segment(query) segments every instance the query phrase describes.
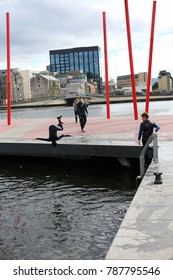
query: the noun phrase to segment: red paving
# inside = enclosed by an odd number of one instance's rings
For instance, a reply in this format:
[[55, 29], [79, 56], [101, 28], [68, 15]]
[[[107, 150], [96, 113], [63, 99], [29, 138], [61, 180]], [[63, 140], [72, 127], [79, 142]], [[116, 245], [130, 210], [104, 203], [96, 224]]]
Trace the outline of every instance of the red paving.
[[[118, 116], [114, 117], [111, 117], [111, 119], [101, 118], [92, 118], [88, 117], [87, 123], [85, 128], [85, 132], [81, 132], [80, 128], [79, 123], [75, 123], [73, 118], [67, 118], [63, 117], [64, 125], [64, 129], [63, 133], [72, 135], [72, 137], [76, 137], [85, 136], [93, 137], [99, 136], [99, 139], [108, 139], [117, 140], [134, 141], [134, 143], [138, 143], [136, 142], [139, 127], [141, 119], [135, 121], [132, 116]], [[57, 124], [57, 119], [21, 119], [19, 120], [12, 120], [11, 125], [7, 125], [7, 120], [1, 120], [0, 131], [0, 141], [3, 142], [10, 137], [10, 139], [18, 139], [29, 140], [33, 140], [37, 137], [48, 137], [48, 129], [49, 125], [53, 124]], [[150, 116], [150, 120], [156, 122], [161, 128], [158, 134], [160, 140], [173, 140], [173, 118], [171, 115], [163, 116], [154, 115]], [[61, 132], [58, 133], [61, 134]]]

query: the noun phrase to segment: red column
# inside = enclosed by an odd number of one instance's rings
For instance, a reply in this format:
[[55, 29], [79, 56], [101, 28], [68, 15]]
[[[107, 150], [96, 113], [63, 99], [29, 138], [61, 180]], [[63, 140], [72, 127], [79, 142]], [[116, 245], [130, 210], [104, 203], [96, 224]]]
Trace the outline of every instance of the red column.
[[106, 14], [105, 12], [101, 13], [103, 14], [103, 27], [104, 43], [104, 53], [105, 69], [105, 80], [106, 96], [106, 105], [107, 119], [110, 119], [110, 103], [109, 94], [110, 96], [109, 90], [109, 86], [108, 69], [108, 62], [107, 45], [107, 41], [106, 24]]
[[8, 110], [7, 119], [7, 124], [10, 125], [11, 123], [11, 84], [10, 67], [10, 14], [8, 13], [6, 13], [6, 33], [7, 49], [7, 106]]
[[128, 42], [129, 56], [130, 66], [131, 76], [132, 92], [133, 99], [134, 115], [135, 120], [139, 119], [138, 118], [137, 102], [136, 95], [135, 79], [133, 63], [132, 47], [131, 40], [130, 26], [129, 13], [128, 4], [128, 0], [124, 0], [125, 8], [126, 21], [127, 35]]
[[155, 18], [156, 10], [156, 1], [153, 1], [153, 5], [152, 18], [151, 28], [150, 43], [149, 57], [148, 68], [147, 84], [146, 99], [146, 104], [145, 111], [148, 112], [149, 112], [149, 106], [150, 92], [151, 76], [152, 60], [153, 49], [154, 35]]

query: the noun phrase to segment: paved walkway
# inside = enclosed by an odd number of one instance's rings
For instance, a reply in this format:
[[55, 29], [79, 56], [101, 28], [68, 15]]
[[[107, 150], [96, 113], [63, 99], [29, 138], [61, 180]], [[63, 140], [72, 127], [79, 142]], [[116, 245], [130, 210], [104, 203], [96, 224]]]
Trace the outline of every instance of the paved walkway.
[[[118, 141], [131, 143], [133, 145], [137, 145], [137, 137], [139, 126], [141, 120], [135, 121], [132, 116], [117, 116], [107, 120], [106, 118], [92, 118], [88, 117], [88, 121], [85, 128], [85, 132], [81, 132], [80, 128], [79, 123], [74, 123], [74, 118], [67, 118], [63, 117], [64, 125], [64, 129], [63, 133], [71, 134], [73, 137], [60, 140], [62, 143], [79, 141], [79, 142], [84, 140], [87, 141], [105, 141], [111, 144], [112, 143]], [[57, 124], [57, 119], [45, 119], [41, 118], [39, 119], [21, 119], [17, 120], [15, 119], [11, 121], [11, 125], [7, 125], [7, 120], [0, 120], [0, 142], [31, 142], [35, 141], [35, 137], [48, 137], [48, 129], [49, 125], [53, 124]], [[172, 116], [167, 116], [152, 116], [149, 118], [159, 124], [161, 128], [159, 132], [159, 141], [164, 141], [173, 140], [173, 120]]]
[[[172, 168], [173, 160], [173, 143], [169, 142], [167, 147], [161, 145], [159, 149], [159, 164], [152, 163], [149, 168], [145, 177], [139, 187], [122, 223], [117, 234], [114, 239], [106, 257], [106, 259], [120, 259], [127, 260], [131, 259], [144, 260], [166, 260], [173, 259], [173, 172]], [[152, 172], [163, 172], [162, 176], [163, 184], [157, 185], [154, 184], [155, 177]]]
[[[173, 123], [172, 116], [165, 116], [163, 117], [155, 117], [155, 121], [162, 127], [159, 133], [159, 160], [158, 164], [152, 163], [148, 169], [146, 174], [141, 183], [123, 221], [119, 230], [114, 239], [106, 257], [106, 259], [130, 260], [130, 259], [145, 260], [151, 259], [164, 260], [173, 259], [173, 167]], [[158, 185], [154, 184], [155, 179], [154, 172], [162, 173], [162, 184]]]

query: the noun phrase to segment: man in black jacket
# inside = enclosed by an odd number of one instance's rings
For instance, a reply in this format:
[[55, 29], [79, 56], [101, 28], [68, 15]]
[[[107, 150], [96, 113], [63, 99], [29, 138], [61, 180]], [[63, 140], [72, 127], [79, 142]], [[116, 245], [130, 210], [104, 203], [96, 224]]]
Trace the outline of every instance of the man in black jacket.
[[[144, 112], [142, 115], [141, 113], [142, 121], [140, 125], [138, 136], [138, 142], [139, 146], [141, 143], [140, 141], [142, 137], [142, 141], [143, 147], [145, 146], [149, 138], [153, 133], [153, 132], [157, 132], [160, 128], [156, 123], [150, 121], [148, 113]], [[145, 164], [144, 166], [146, 170], [150, 164], [153, 157], [153, 149], [149, 146], [146, 151], [145, 154]]]
[[149, 138], [153, 133], [153, 131], [157, 132], [160, 128], [160, 126], [159, 126], [155, 123], [150, 121], [149, 118], [149, 117], [148, 113], [144, 112], [142, 115], [141, 113], [142, 121], [140, 125], [138, 136], [138, 142], [139, 146], [141, 144], [140, 141], [142, 137], [142, 141], [143, 147], [144, 147], [147, 142]]
[[50, 125], [49, 128], [49, 138], [36, 138], [37, 140], [41, 140], [45, 141], [52, 142], [52, 145], [55, 146], [56, 146], [56, 141], [57, 141], [64, 137], [69, 137], [72, 135], [64, 134], [63, 134], [59, 136], [57, 135], [57, 131], [62, 131], [63, 129], [63, 123], [61, 119], [62, 118], [62, 114], [61, 116], [57, 117], [58, 121], [59, 122], [57, 126], [55, 125]]
[[78, 100], [77, 107], [77, 113], [79, 117], [80, 125], [82, 133], [83, 132], [85, 132], [84, 128], [87, 121], [87, 117], [86, 114], [88, 114], [87, 107], [82, 98], [81, 96]]

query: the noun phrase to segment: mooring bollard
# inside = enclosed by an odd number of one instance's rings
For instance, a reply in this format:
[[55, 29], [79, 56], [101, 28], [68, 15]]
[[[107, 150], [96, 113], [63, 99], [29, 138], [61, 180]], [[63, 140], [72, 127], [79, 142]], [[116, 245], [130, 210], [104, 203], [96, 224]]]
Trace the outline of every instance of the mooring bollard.
[[162, 184], [162, 178], [161, 177], [162, 173], [152, 173], [155, 175], [155, 179], [154, 184]]

